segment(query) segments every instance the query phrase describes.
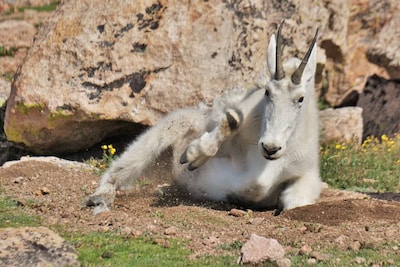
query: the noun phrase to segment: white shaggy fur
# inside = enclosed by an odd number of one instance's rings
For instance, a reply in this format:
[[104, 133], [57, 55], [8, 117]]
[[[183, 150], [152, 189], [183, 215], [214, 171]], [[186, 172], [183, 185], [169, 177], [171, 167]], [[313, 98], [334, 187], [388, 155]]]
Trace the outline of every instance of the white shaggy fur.
[[[263, 87], [250, 91], [235, 89], [219, 99], [215, 100], [212, 108], [184, 109], [171, 113], [133, 142], [102, 176], [100, 184], [95, 193], [87, 198], [87, 205], [97, 205], [96, 212], [107, 210], [113, 204], [116, 190], [135, 183], [144, 171], [163, 151], [172, 146], [173, 151], [173, 175], [177, 183], [185, 187], [194, 197], [214, 200], [231, 201], [260, 208], [275, 208], [288, 209], [314, 203], [319, 196], [321, 188], [319, 172], [318, 112], [314, 86], [314, 78], [316, 67], [316, 44], [314, 46], [299, 85], [295, 85], [288, 77], [280, 80], [270, 79]], [[274, 77], [276, 58], [276, 40], [273, 34], [268, 47], [268, 66], [271, 76]], [[300, 59], [292, 58], [283, 64], [284, 71], [291, 74], [300, 65]]]

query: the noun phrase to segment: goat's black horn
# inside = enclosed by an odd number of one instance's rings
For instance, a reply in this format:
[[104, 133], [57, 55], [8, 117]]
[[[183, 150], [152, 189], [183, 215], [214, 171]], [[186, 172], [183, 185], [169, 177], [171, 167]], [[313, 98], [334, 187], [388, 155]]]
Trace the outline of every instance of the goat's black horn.
[[314, 37], [310, 46], [301, 63], [294, 73], [292, 74], [291, 79], [292, 83], [296, 85], [300, 84], [303, 73], [310, 56], [318, 37], [318, 33], [319, 29], [317, 29]]

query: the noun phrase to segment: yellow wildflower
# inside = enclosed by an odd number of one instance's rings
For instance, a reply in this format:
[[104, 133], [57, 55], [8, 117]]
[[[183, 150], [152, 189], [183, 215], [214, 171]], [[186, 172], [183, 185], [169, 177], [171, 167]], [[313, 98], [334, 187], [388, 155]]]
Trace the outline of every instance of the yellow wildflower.
[[389, 139], [387, 135], [385, 134], [384, 133], [381, 137], [381, 139], [383, 142], [387, 142]]
[[339, 150], [340, 148], [341, 150], [341, 145], [340, 144], [336, 144], [335, 147], [335, 149]]
[[104, 150], [107, 150], [107, 145], [104, 145], [100, 147]]

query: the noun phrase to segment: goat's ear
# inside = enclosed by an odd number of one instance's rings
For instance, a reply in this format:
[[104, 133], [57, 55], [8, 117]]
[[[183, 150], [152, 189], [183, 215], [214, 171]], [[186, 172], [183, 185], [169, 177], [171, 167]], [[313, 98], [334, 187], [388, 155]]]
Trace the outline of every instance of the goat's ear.
[[315, 76], [317, 61], [317, 43], [315, 43], [306, 66], [303, 76], [304, 80], [307, 81], [311, 80]]
[[275, 78], [276, 66], [276, 39], [274, 34], [273, 34], [270, 39], [267, 54], [267, 63], [270, 74], [271, 79], [273, 79], [274, 76]]

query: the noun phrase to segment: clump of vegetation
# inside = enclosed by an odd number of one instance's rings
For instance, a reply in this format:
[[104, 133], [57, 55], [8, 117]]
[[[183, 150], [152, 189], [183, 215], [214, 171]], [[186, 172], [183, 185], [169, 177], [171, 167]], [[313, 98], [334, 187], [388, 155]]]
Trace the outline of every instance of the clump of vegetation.
[[400, 173], [400, 133], [391, 138], [384, 134], [380, 138], [374, 137], [369, 137], [363, 142], [361, 146], [351, 143], [329, 143], [321, 146], [321, 175], [324, 181], [335, 188], [359, 191], [364, 192], [400, 192], [400, 185], [399, 181]]
[[15, 47], [8, 48], [1, 45], [0, 46], [0, 57], [14, 57], [15, 53], [17, 50], [17, 48]]
[[54, 11], [57, 7], [60, 2], [61, 1], [53, 1], [49, 3], [49, 4], [41, 6], [25, 6], [13, 7], [9, 10], [2, 13], [5, 15], [9, 15], [14, 13], [17, 11], [23, 13], [21, 12], [25, 12], [25, 10], [34, 10], [38, 12], [47, 12]]
[[102, 153], [102, 157], [101, 159], [91, 158], [87, 161], [88, 164], [98, 169], [99, 170], [99, 174], [103, 173], [110, 165], [113, 160], [115, 159], [116, 155], [116, 148], [114, 148], [112, 144], [108, 144], [110, 145], [102, 145], [101, 148], [103, 152]]

